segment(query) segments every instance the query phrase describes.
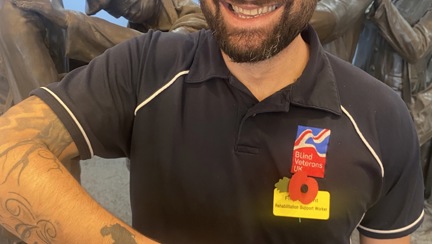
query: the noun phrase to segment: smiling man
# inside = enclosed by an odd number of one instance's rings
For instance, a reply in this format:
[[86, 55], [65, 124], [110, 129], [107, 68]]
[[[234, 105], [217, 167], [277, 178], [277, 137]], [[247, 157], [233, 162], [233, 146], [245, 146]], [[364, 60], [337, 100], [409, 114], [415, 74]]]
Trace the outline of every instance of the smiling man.
[[[142, 243], [154, 241], [165, 243], [349, 243], [353, 229], [359, 228], [362, 243], [409, 243], [409, 236], [423, 221], [423, 188], [416, 133], [406, 107], [400, 97], [388, 87], [354, 66], [326, 53], [323, 49], [314, 30], [308, 24], [316, 5], [316, 0], [232, 0], [228, 1], [202, 0], [201, 6], [211, 29], [185, 35], [151, 31], [108, 50], [89, 64], [70, 73], [62, 81], [34, 91], [32, 97], [17, 105], [0, 118], [0, 202], [0, 223], [29, 243]], [[111, 158], [126, 157], [131, 159], [130, 188], [133, 221], [131, 228], [95, 203], [62, 167], [58, 160], [71, 157], [90, 158], [95, 155]], [[25, 211], [17, 212], [13, 205]]]

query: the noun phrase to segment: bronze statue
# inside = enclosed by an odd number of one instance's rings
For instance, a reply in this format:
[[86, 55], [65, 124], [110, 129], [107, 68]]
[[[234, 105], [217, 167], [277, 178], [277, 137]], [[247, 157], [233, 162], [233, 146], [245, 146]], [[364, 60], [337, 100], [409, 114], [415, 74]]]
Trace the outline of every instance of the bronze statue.
[[[74, 11], [70, 11], [56, 8], [52, 5], [49, 0], [14, 0], [14, 3], [20, 8], [31, 12], [35, 12], [43, 16], [55, 24], [66, 30], [66, 57], [73, 59], [88, 62], [109, 48], [123, 41], [139, 35], [152, 29], [185, 33], [207, 28], [207, 24], [202, 14], [199, 5], [190, 0], [87, 0], [86, 14]], [[103, 9], [115, 17], [124, 16], [129, 22], [129, 28], [120, 26], [109, 22], [100, 18], [88, 16], [96, 13]]]
[[320, 0], [318, 3], [310, 23], [317, 32], [320, 39], [325, 49], [331, 53], [347, 61], [351, 62], [353, 57], [360, 33], [363, 27], [363, 23], [365, 18], [365, 12], [367, 8], [372, 2], [372, 0]]
[[428, 168], [430, 168], [432, 128], [432, 88], [431, 84], [432, 72], [432, 66], [431, 62], [432, 52], [432, 1], [428, 0], [376, 0], [367, 20], [359, 42], [355, 57], [354, 64], [358, 66], [385, 83], [398, 92], [409, 107], [414, 120], [422, 150], [422, 161], [425, 172], [426, 197], [430, 196], [430, 188], [432, 173], [427, 174]]
[[[92, 17], [82, 13], [63, 9], [62, 5], [48, 0], [12, 0], [13, 4], [8, 0], [0, 0], [0, 57], [3, 57], [3, 75], [8, 82], [9, 93], [0, 95], [6, 103], [6, 98], [13, 98], [9, 104], [4, 104], [1, 113], [13, 104], [22, 100], [34, 88], [59, 80], [59, 73], [68, 72], [65, 66], [58, 68], [59, 64], [66, 64], [70, 60], [76, 60], [86, 63], [109, 48], [123, 41], [138, 35], [150, 29], [154, 29], [184, 33], [198, 30], [207, 27], [199, 6], [190, 0], [87, 0], [87, 14], [93, 14], [103, 9], [116, 17], [122, 16], [129, 20], [130, 28], [117, 25], [96, 17]], [[60, 34], [55, 39], [51, 33], [46, 33], [51, 25], [53, 29], [60, 30]], [[45, 36], [57, 41], [56, 45], [47, 45]], [[52, 53], [59, 48], [63, 49], [57, 56], [53, 61]]]
[[[0, 82], [4, 85], [7, 80], [8, 91], [2, 90], [2, 95], [8, 103], [4, 105], [4, 110], [16, 103], [27, 97], [29, 92], [35, 88], [58, 80], [58, 73], [65, 72], [63, 31], [59, 28], [43, 20], [36, 15], [27, 13], [13, 6], [9, 0], [0, 0], [0, 77], [2, 77]], [[62, 2], [55, 0], [52, 4], [60, 8], [62, 7]]]

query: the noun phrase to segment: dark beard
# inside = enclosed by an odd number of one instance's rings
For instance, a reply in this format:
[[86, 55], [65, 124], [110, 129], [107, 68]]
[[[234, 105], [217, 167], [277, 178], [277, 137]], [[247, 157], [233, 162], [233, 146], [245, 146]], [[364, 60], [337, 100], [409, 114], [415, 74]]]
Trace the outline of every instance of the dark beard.
[[[209, 26], [213, 31], [215, 37], [220, 48], [230, 57], [232, 61], [239, 63], [252, 63], [266, 60], [274, 56], [287, 47], [307, 25], [316, 7], [316, 0], [301, 0], [301, 7], [302, 11], [297, 13], [290, 13], [293, 1], [287, 1], [281, 20], [271, 31], [267, 30], [248, 30], [246, 29], [237, 31], [229, 35], [222, 18], [219, 5], [216, 0], [212, 1], [216, 4], [216, 13], [213, 15], [204, 1], [201, 1], [201, 7], [206, 18]], [[242, 40], [242, 46], [239, 46], [236, 40]], [[257, 45], [257, 37], [261, 41]]]

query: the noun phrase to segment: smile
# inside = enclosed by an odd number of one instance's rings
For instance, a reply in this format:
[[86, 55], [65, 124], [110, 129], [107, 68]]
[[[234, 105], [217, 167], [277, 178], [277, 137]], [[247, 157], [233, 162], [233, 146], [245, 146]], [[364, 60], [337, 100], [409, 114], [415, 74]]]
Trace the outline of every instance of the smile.
[[281, 4], [268, 5], [268, 6], [253, 8], [250, 7], [246, 8], [242, 7], [229, 3], [225, 2], [224, 4], [229, 10], [235, 14], [240, 18], [244, 18], [245, 19], [258, 17], [272, 12], [279, 8]]

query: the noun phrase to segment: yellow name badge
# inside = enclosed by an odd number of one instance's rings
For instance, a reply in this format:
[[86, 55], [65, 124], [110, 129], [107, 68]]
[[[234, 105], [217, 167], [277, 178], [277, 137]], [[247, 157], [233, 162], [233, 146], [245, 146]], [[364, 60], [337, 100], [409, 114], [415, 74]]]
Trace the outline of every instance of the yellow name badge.
[[311, 203], [306, 205], [301, 203], [300, 201], [293, 201], [289, 196], [288, 192], [281, 192], [276, 188], [274, 191], [273, 214], [276, 216], [289, 217], [304, 218], [311, 219], [328, 220], [330, 213], [330, 196], [329, 192], [325, 191], [319, 191], [315, 199]]

